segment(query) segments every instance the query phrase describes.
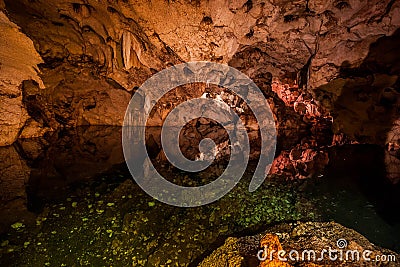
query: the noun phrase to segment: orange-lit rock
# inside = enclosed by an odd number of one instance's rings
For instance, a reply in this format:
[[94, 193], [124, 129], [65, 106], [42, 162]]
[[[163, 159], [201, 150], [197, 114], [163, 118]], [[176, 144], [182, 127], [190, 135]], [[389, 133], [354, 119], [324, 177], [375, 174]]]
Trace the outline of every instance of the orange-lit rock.
[[[30, 67], [31, 77], [21, 75], [21, 80], [33, 79], [45, 90], [34, 91], [21, 87], [23, 99], [20, 94], [12, 99], [18, 103], [4, 103], [15, 111], [5, 110], [2, 125], [14, 125], [1, 131], [2, 139], [13, 137], [5, 143], [13, 142], [20, 132], [11, 129], [21, 129], [30, 116], [45, 128], [73, 127], [80, 125], [120, 125], [123, 112], [131, 93], [155, 72], [178, 63], [192, 60], [204, 60], [226, 63], [246, 73], [268, 94], [268, 85], [293, 112], [286, 111], [282, 114], [276, 114], [280, 128], [295, 128], [301, 124], [293, 115], [300, 114], [307, 123], [313, 123], [315, 118], [329, 116], [321, 106], [331, 113], [331, 107], [341, 94], [341, 84], [336, 82], [351, 69], [360, 67], [369, 53], [370, 45], [383, 36], [391, 36], [400, 25], [399, 13], [400, 7], [397, 1], [382, 1], [374, 0], [366, 5], [360, 0], [351, 3], [332, 1], [301, 1], [297, 2], [283, 1], [231, 1], [227, 3], [215, 1], [114, 1], [102, 2], [91, 0], [81, 3], [70, 1], [52, 1], [6, 0], [1, 3], [11, 21], [20, 27], [33, 43], [32, 55], [29, 59], [29, 66], [35, 67], [43, 58], [44, 63], [39, 66], [43, 83], [36, 76], [36, 72]], [[337, 122], [337, 133], [345, 132], [353, 139], [359, 138], [358, 134], [351, 136], [352, 126], [344, 119]], [[363, 123], [357, 123], [353, 127], [369, 137], [374, 132]], [[389, 61], [394, 67], [397, 57], [374, 56], [378, 63]], [[393, 98], [393, 91], [379, 93], [381, 100], [391, 102]], [[324, 93], [319, 96], [316, 89], [332, 82], [336, 84], [332, 90], [323, 88]], [[377, 75], [373, 84], [377, 88], [381, 88], [383, 79]], [[244, 108], [235, 102], [235, 108], [240, 114]], [[344, 101], [342, 105], [352, 110], [351, 104]], [[368, 96], [368, 92], [356, 96], [362, 99]], [[273, 79], [282, 82], [278, 85], [271, 83]], [[340, 114], [341, 118], [352, 117], [347, 114]], [[389, 80], [393, 80], [396, 76], [394, 71]], [[385, 45], [390, 53], [391, 45]], [[3, 36], [11, 37], [3, 31]], [[7, 93], [7, 97], [15, 94]], [[15, 46], [10, 48], [12, 53]]]
[[278, 259], [278, 252], [282, 250], [282, 247], [279, 241], [279, 239], [277, 235], [273, 234], [266, 234], [262, 239], [260, 243], [261, 246], [267, 254], [266, 256], [264, 253], [263, 257], [266, 257], [266, 260], [261, 262], [262, 263], [258, 266], [261, 267], [289, 267], [293, 266], [289, 264]]

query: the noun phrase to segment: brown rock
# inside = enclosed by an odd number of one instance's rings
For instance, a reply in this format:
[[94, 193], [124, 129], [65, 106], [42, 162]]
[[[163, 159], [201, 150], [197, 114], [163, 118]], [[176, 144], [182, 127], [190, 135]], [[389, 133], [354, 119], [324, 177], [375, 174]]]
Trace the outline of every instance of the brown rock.
[[[264, 250], [266, 252], [261, 256], [266, 257], [266, 260], [261, 262], [262, 263], [258, 266], [261, 267], [291, 267], [291, 265], [287, 263], [283, 262], [278, 259], [278, 252], [282, 250], [282, 247], [279, 241], [279, 239], [277, 235], [267, 233], [261, 240], [260, 245]], [[264, 255], [266, 253], [268, 255]]]
[[[373, 260], [377, 255], [389, 255], [397, 259], [399, 255], [392, 251], [377, 246], [373, 244], [360, 234], [355, 231], [334, 222], [309, 222], [299, 223], [285, 223], [273, 226], [268, 229], [264, 233], [253, 236], [242, 237], [238, 238], [228, 238], [225, 244], [216, 250], [199, 265], [203, 267], [214, 266], [269, 266], [303, 266], [301, 267], [334, 266], [352, 267], [363, 266], [375, 266], [375, 262], [368, 261], [368, 257]], [[256, 254], [268, 250], [273, 254], [273, 260], [266, 259], [265, 261], [258, 261]], [[316, 260], [320, 257], [323, 250], [330, 250], [337, 250], [331, 252], [339, 257], [335, 260], [331, 260], [326, 252], [322, 260]], [[379, 266], [397, 266], [396, 261], [381, 261]], [[295, 251], [299, 252], [299, 260], [296, 260], [296, 253], [292, 254], [292, 260], [289, 256], [291, 251]], [[282, 260], [279, 260], [278, 254], [274, 251], [284, 250], [285, 254], [280, 254]], [[308, 261], [308, 251], [315, 251], [315, 257], [311, 255]], [[343, 252], [342, 260], [340, 260], [339, 253], [341, 249]], [[367, 251], [366, 255], [370, 252], [369, 256], [363, 257], [364, 251]], [[353, 261], [352, 253], [356, 253]], [[360, 257], [357, 261], [357, 252]], [[303, 251], [307, 251], [304, 255], [303, 261]], [[232, 264], [230, 260], [235, 260]]]
[[0, 223], [0, 230], [3, 231], [11, 224], [17, 221], [27, 219], [33, 217], [27, 210], [26, 204], [27, 198], [26, 190], [25, 186], [29, 179], [30, 169], [27, 165], [24, 159], [22, 159], [13, 146], [8, 146], [6, 147], [0, 147], [0, 185], [1, 183], [0, 192], [0, 215], [2, 219]]
[[9, 145], [15, 141], [21, 129], [24, 125], [26, 120], [28, 119], [28, 115], [22, 102], [22, 94], [20, 88], [22, 81], [28, 79], [33, 79], [43, 87], [43, 84], [38, 76], [38, 72], [37, 64], [42, 63], [42, 59], [36, 51], [31, 40], [27, 36], [20, 32], [20, 28], [16, 24], [12, 23], [2, 11], [0, 11], [0, 33], [2, 37], [0, 40], [0, 146]]
[[[41, 60], [29, 39], [17, 43], [11, 52], [20, 51], [31, 51], [26, 54], [20, 53], [25, 65], [17, 67], [26, 75], [14, 75], [19, 80], [8, 87], [7, 96], [18, 97], [21, 93], [18, 87], [22, 80], [32, 79], [47, 90], [21, 98], [28, 110], [28, 114], [45, 127], [57, 128], [61, 126], [98, 125], [120, 125], [130, 94], [150, 76], [162, 69], [184, 61], [205, 60], [226, 63], [244, 72], [256, 81], [266, 96], [273, 98], [278, 128], [298, 129], [305, 125], [299, 119], [302, 115], [306, 124], [313, 124], [317, 118], [329, 116], [337, 101], [346, 109], [336, 112], [341, 119], [335, 121], [335, 133], [343, 133], [357, 141], [367, 135], [367, 142], [382, 143], [382, 133], [377, 134], [376, 127], [365, 122], [368, 116], [381, 116], [369, 109], [381, 109], [374, 103], [354, 105], [353, 88], [361, 87], [347, 84], [348, 79], [340, 79], [347, 72], [363, 65], [370, 52], [370, 46], [381, 37], [393, 35], [400, 25], [399, 2], [387, 0], [383, 1], [374, 0], [367, 5], [361, 1], [276, 1], [270, 2], [238, 1], [227, 4], [221, 2], [137, 1], [127, 1], [123, 4], [89, 1], [85, 4], [68, 1], [34, 2], [26, 0], [5, 0], [7, 13], [32, 40], [45, 62], [40, 68], [43, 84], [33, 69]], [[2, 111], [14, 116], [7, 116], [2, 128], [10, 128], [19, 130], [0, 130], [4, 145], [13, 142], [28, 118], [22, 110], [24, 106], [18, 98], [12, 105], [12, 110]], [[387, 55], [375, 55], [376, 62], [385, 66], [392, 66], [391, 75], [398, 73], [397, 58]], [[333, 90], [322, 88], [325, 93], [308, 101], [299, 100], [306, 91], [310, 92], [329, 83], [334, 83]], [[235, 97], [228, 96], [226, 102], [242, 116], [247, 108]], [[156, 127], [165, 117], [169, 108], [163, 107], [155, 112], [154, 120], [149, 124]], [[174, 103], [187, 99], [194, 90], [181, 90], [175, 94]], [[382, 92], [380, 100], [393, 102], [393, 94]], [[357, 99], [376, 99], [365, 92], [355, 94]], [[375, 77], [372, 86], [380, 88], [384, 79]], [[3, 13], [3, 25], [11, 25]], [[352, 114], [353, 109], [363, 110], [363, 114]], [[386, 45], [388, 51], [398, 51], [391, 45]], [[341, 94], [344, 85], [349, 94]], [[249, 121], [250, 128], [256, 130], [254, 123]], [[276, 88], [275, 80], [283, 82]], [[358, 121], [352, 126], [348, 121]], [[2, 34], [10, 38], [11, 34]], [[379, 136], [371, 138], [374, 133]]]

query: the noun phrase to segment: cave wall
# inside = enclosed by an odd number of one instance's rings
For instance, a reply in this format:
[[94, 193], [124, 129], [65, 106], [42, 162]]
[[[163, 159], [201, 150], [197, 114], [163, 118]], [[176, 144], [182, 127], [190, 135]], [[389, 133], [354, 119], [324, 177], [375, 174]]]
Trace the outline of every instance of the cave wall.
[[21, 83], [25, 80], [35, 80], [39, 87], [44, 88], [43, 84], [38, 74], [37, 64], [42, 63], [42, 59], [35, 49], [32, 42], [27, 36], [20, 32], [20, 28], [8, 19], [4, 12], [0, 11], [0, 30], [1, 34], [0, 43], [0, 112], [0, 146], [8, 145], [12, 144], [19, 135], [19, 131], [24, 125], [29, 116], [23, 103], [22, 98]]
[[[354, 75], [343, 76], [343, 69], [356, 69], [361, 67], [370, 53], [371, 45], [385, 36], [392, 36], [400, 26], [400, 2], [391, 0], [377, 1], [344, 0], [254, 1], [143, 1], [123, 0], [93, 1], [56, 1], [4, 0], [3, 25], [12, 25], [14, 35], [7, 33], [4, 26], [1, 31], [10, 40], [0, 52], [1, 71], [0, 80], [7, 81], [6, 67], [15, 70], [6, 58], [10, 54], [24, 64], [18, 67], [23, 70], [11, 85], [3, 86], [0, 102], [5, 114], [0, 122], [1, 145], [10, 144], [19, 137], [33, 137], [61, 127], [73, 127], [83, 125], [122, 125], [125, 109], [135, 88], [157, 71], [177, 63], [196, 60], [206, 60], [225, 63], [237, 68], [251, 77], [279, 108], [272, 109], [281, 113], [277, 121], [293, 118], [293, 107], [281, 101], [273, 89], [273, 81], [281, 87], [286, 83], [296, 83], [300, 89], [313, 95], [315, 104], [334, 116], [334, 130], [338, 135], [342, 133], [352, 139], [369, 142], [377, 142], [375, 138], [368, 138], [372, 133], [362, 130], [363, 135], [355, 134], [353, 128], [364, 129], [364, 123], [353, 125], [354, 116], [348, 116], [354, 109], [353, 103], [347, 95], [354, 90], [348, 88]], [[390, 77], [373, 75], [374, 93], [367, 96], [372, 101], [380, 96], [379, 91], [397, 82], [396, 73], [379, 73]], [[25, 42], [18, 42], [18, 46], [9, 46], [11, 42], [25, 37]], [[365, 84], [362, 74], [353, 87]], [[384, 84], [377, 86], [377, 80], [385, 80]], [[295, 120], [295, 124], [303, 123], [301, 118]], [[27, 51], [28, 58], [18, 51]], [[360, 110], [368, 107], [359, 104]], [[361, 121], [369, 118], [364, 116]]]
[[378, 41], [371, 44], [368, 54], [359, 66], [354, 68], [344, 63], [340, 70], [339, 77], [332, 81], [319, 87], [314, 91], [316, 98], [320, 99], [322, 105], [331, 110], [334, 119], [333, 130], [337, 135], [343, 135], [352, 140], [356, 140], [361, 143], [387, 144], [394, 141], [398, 146], [398, 140], [394, 140], [394, 136], [400, 137], [398, 130], [395, 126], [397, 121], [400, 117], [399, 107], [400, 109], [400, 57], [398, 51], [400, 47], [400, 30], [397, 30], [393, 35], [386, 37], [381, 37]]

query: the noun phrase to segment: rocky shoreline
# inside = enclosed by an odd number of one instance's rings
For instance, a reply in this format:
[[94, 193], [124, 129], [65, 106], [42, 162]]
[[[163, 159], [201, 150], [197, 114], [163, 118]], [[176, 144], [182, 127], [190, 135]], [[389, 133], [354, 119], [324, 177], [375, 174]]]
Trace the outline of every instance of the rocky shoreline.
[[[272, 226], [262, 233], [253, 236], [239, 237], [231, 237], [227, 238], [224, 244], [213, 252], [197, 266], [202, 267], [218, 267], [222, 266], [229, 267], [285, 267], [300, 266], [305, 267], [334, 266], [394, 266], [399, 266], [400, 255], [392, 251], [380, 247], [373, 244], [360, 234], [353, 230], [334, 222], [297, 222], [295, 223], [285, 223]], [[279, 251], [285, 251], [285, 254], [278, 254]], [[322, 250], [326, 250], [324, 255]], [[262, 260], [259, 259], [260, 255]]]

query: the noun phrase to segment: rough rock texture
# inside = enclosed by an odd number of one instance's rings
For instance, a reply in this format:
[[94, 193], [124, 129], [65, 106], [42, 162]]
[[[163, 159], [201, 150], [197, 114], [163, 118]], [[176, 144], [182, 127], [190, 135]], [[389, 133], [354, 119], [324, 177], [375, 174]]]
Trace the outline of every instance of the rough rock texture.
[[28, 117], [28, 115], [23, 103], [23, 99], [21, 89], [21, 81], [30, 79], [35, 80], [43, 89], [43, 84], [38, 76], [38, 71], [37, 64], [42, 63], [42, 59], [36, 51], [31, 40], [21, 32], [19, 27], [8, 19], [0, 7], [0, 33], [2, 37], [0, 39], [0, 126], [0, 146], [12, 144], [17, 138], [21, 129], [24, 125]]
[[46, 127], [57, 128], [61, 126], [66, 126], [71, 127], [85, 125], [122, 125], [124, 115], [131, 96], [127, 91], [116, 88], [89, 71], [82, 70], [79, 68], [61, 66], [48, 71], [49, 75], [42, 78], [47, 86], [45, 90], [40, 90], [36, 85], [31, 82], [25, 82], [23, 86], [24, 96], [24, 101], [28, 111], [32, 118]]
[[323, 173], [324, 167], [329, 163], [328, 152], [314, 148], [307, 148], [307, 146], [301, 147], [302, 146], [297, 146], [290, 151], [284, 151], [273, 160], [272, 166], [269, 172], [271, 174], [276, 174], [285, 177], [293, 179], [301, 179], [313, 177]]
[[[381, 248], [369, 242], [365, 237], [353, 230], [332, 222], [327, 223], [313, 222], [306, 223], [282, 224], [271, 227], [265, 233], [254, 236], [235, 238], [228, 238], [224, 245], [215, 250], [215, 251], [198, 265], [202, 267], [215, 266], [245, 266], [249, 267], [253, 266], [266, 267], [315, 266], [398, 266], [397, 261], [389, 260], [379, 262], [363, 260], [362, 253], [367, 250], [372, 251], [368, 256], [372, 261], [378, 255], [392, 256], [398, 259], [399, 255], [389, 250]], [[299, 259], [301, 259], [303, 250], [314, 250], [316, 254], [316, 259], [320, 258], [321, 252], [328, 249], [338, 250], [331, 255], [337, 255], [337, 261], [330, 261], [328, 254], [320, 261], [307, 260], [291, 261], [289, 257], [289, 251], [294, 250], [299, 251]], [[360, 256], [360, 261], [354, 260], [350, 253], [348, 259], [351, 260], [346, 260], [346, 251], [357, 251]], [[257, 258], [257, 253], [261, 250], [266, 251], [268, 255], [265, 260], [260, 262]], [[286, 251], [287, 262], [279, 260], [277, 252], [282, 249]], [[343, 250], [342, 259], [340, 261], [339, 251]], [[292, 258], [296, 258], [296, 254], [292, 254]], [[305, 254], [305, 259], [308, 259], [308, 254]], [[339, 244], [339, 239], [343, 239]]]
[[[46, 3], [27, 1], [10, 1], [5, 4], [9, 15], [19, 24], [27, 28], [23, 31], [34, 40], [35, 47], [44, 60], [44, 64], [40, 64], [42, 83], [27, 81], [22, 87], [23, 94], [19, 98], [24, 102], [26, 109], [24, 120], [28, 118], [28, 114], [35, 122], [29, 123], [30, 130], [24, 131], [22, 137], [34, 137], [49, 128], [72, 127], [83, 125], [122, 125], [123, 117], [131, 96], [130, 91], [143, 82], [152, 74], [153, 68], [160, 70], [166, 66], [165, 62], [177, 62], [176, 57], [170, 55], [156, 36], [147, 37], [141, 28], [132, 18], [126, 17], [115, 9], [102, 3], [94, 2], [93, 4], [52, 2]], [[29, 80], [33, 77], [27, 77], [22, 80]], [[32, 123], [36, 129], [32, 132]], [[44, 84], [45, 89], [39, 89]]]
[[392, 127], [389, 133], [386, 141], [387, 145], [387, 150], [385, 154], [385, 162], [386, 166], [387, 176], [394, 184], [398, 183], [400, 180], [400, 121], [399, 119], [394, 122]]
[[372, 44], [368, 54], [359, 67], [354, 68], [350, 65], [344, 65], [341, 69], [340, 77], [322, 86], [314, 92], [317, 99], [321, 100], [321, 104], [332, 111], [333, 119], [333, 130], [335, 134], [343, 134], [351, 140], [363, 143], [371, 143], [383, 145], [387, 144], [388, 133], [392, 131], [389, 135], [394, 136], [393, 132], [395, 121], [399, 119], [400, 91], [399, 85], [400, 69], [398, 51], [400, 40], [400, 32], [399, 29], [396, 33], [389, 37], [383, 37], [377, 42]]
[[[301, 98], [289, 101], [298, 114], [308, 113], [335, 112], [334, 104], [344, 90], [351, 93], [352, 89], [341, 90], [340, 77], [345, 69], [352, 69], [360, 67], [369, 53], [370, 45], [383, 36], [391, 36], [400, 25], [400, 5], [398, 1], [383, 1], [373, 0], [366, 2], [357, 0], [329, 1], [310, 0], [290, 1], [146, 1], [51, 1], [5, 0], [5, 7], [8, 15], [32, 40], [44, 63], [40, 65], [41, 75], [45, 89], [39, 90], [42, 84], [35, 76], [23, 76], [21, 80], [33, 79], [38, 83], [24, 83], [22, 100], [30, 117], [39, 124], [33, 123], [37, 131], [27, 130], [22, 137], [34, 136], [51, 128], [85, 125], [121, 125], [124, 112], [131, 93], [155, 72], [176, 63], [193, 60], [208, 60], [226, 63], [241, 70], [254, 79], [267, 95], [274, 96], [271, 105], [282, 105], [276, 97], [287, 98], [287, 94], [281, 94], [277, 91], [272, 92], [271, 81], [273, 76], [283, 86], [285, 78], [296, 82], [300, 90], [297, 96]], [[3, 124], [13, 124], [13, 137], [7, 143], [12, 142], [27, 118], [19, 96], [6, 105], [17, 111], [18, 120], [7, 118]], [[335, 85], [330, 95], [322, 94], [314, 100], [308, 98], [306, 105], [300, 102], [307, 91], [311, 92], [329, 82]], [[277, 116], [278, 122], [289, 121], [293, 112], [280, 108], [285, 116]], [[350, 133], [346, 124], [335, 132]], [[41, 63], [35, 53], [28, 62]], [[361, 122], [355, 126], [357, 131], [365, 131]], [[347, 109], [352, 110], [351, 104], [340, 101]], [[377, 142], [374, 138], [366, 137], [362, 141]], [[291, 124], [300, 124], [299, 120], [293, 119]], [[395, 73], [391, 73], [391, 80], [396, 80]], [[385, 135], [385, 128], [379, 138]], [[27, 127], [33, 128], [31, 121]], [[365, 135], [373, 134], [368, 130]], [[363, 139], [356, 136], [352, 139]]]

